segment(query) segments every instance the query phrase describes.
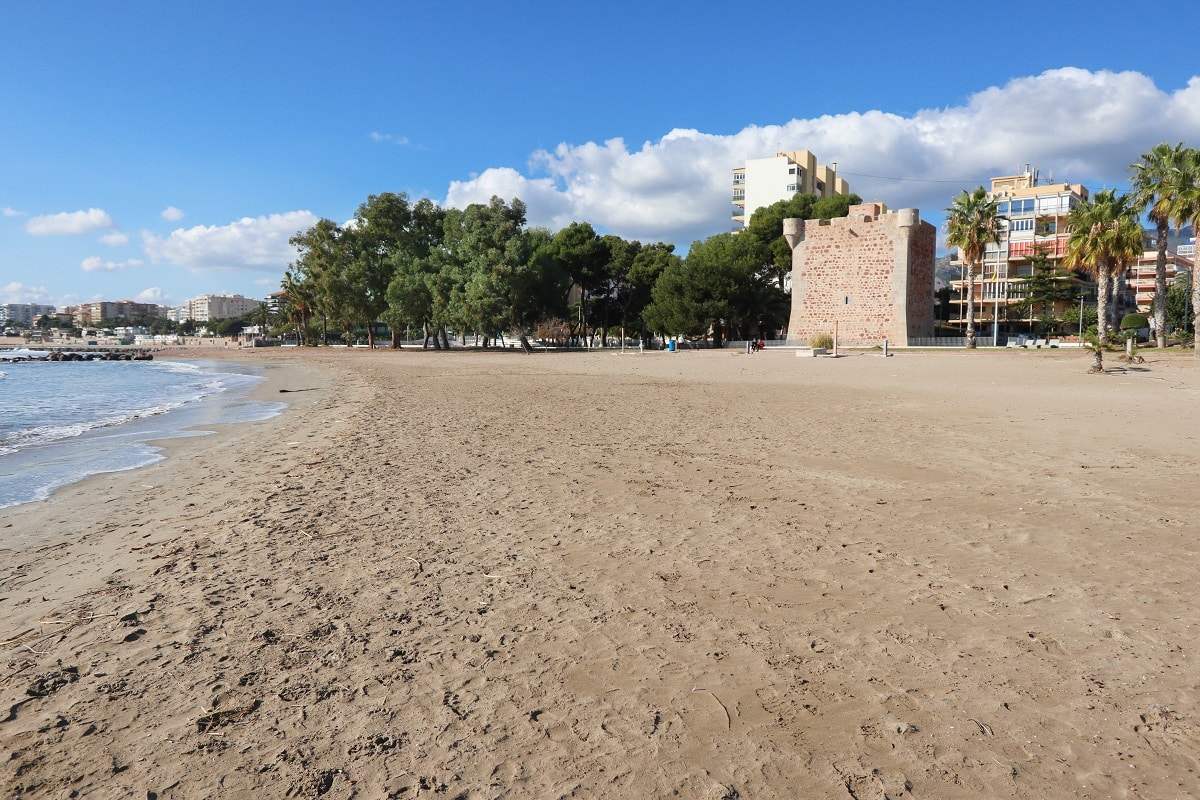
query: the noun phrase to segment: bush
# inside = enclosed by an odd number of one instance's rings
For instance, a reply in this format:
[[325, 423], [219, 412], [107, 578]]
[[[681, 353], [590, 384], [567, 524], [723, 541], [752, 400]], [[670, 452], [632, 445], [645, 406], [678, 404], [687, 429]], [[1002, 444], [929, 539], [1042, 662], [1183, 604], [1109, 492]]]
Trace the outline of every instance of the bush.
[[1124, 316], [1121, 321], [1120, 326], [1120, 330], [1136, 330], [1150, 327], [1147, 315], [1140, 313], [1131, 313]]
[[828, 334], [823, 333], [811, 336], [809, 340], [809, 346], [814, 349], [832, 349], [834, 344], [832, 336]]

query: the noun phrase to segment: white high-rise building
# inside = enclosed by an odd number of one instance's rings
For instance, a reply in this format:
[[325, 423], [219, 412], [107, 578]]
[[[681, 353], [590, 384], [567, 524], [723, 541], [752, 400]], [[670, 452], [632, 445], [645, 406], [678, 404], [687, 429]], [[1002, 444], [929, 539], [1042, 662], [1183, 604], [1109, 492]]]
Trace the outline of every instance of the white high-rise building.
[[791, 198], [798, 193], [812, 194], [819, 197], [850, 193], [849, 184], [837, 176], [835, 162], [832, 167], [817, 164], [815, 155], [806, 150], [780, 152], [772, 157], [747, 160], [746, 164], [733, 170], [732, 218], [738, 231], [748, 224], [755, 210]]
[[17, 303], [13, 304], [0, 304], [0, 324], [11, 323], [19, 325], [23, 327], [32, 328], [42, 316], [55, 314], [57, 310], [55, 306], [24, 303]]

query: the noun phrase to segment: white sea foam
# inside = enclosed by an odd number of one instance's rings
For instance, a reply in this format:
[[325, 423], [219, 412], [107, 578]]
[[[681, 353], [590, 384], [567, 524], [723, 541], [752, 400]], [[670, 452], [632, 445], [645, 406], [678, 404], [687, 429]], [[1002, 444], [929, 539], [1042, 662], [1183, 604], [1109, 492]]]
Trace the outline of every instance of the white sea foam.
[[250, 422], [279, 414], [286, 405], [246, 400], [246, 393], [263, 378], [241, 367], [213, 362], [19, 362], [6, 368], [5, 409], [0, 415], [0, 508], [46, 498], [56, 489], [97, 473], [134, 469], [162, 459], [158, 449], [145, 442], [204, 433], [193, 429], [218, 424]]

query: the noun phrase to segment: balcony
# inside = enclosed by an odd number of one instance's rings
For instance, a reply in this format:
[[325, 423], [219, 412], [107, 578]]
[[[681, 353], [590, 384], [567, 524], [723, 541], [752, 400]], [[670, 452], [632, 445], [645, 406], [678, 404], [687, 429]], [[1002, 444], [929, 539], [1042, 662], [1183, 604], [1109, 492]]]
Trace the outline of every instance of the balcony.
[[1024, 240], [1009, 241], [1007, 257], [1011, 260], [1021, 260], [1040, 253], [1051, 258], [1061, 257], [1066, 254], [1067, 236], [1058, 236], [1053, 238], [1043, 238]]

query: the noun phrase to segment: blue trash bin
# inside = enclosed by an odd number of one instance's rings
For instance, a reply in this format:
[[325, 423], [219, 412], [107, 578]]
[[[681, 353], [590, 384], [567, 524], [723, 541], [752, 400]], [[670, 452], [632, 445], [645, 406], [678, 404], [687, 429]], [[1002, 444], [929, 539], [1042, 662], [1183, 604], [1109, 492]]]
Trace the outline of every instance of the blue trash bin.
[[668, 344], [668, 352], [676, 352], [676, 342], [671, 340]]

